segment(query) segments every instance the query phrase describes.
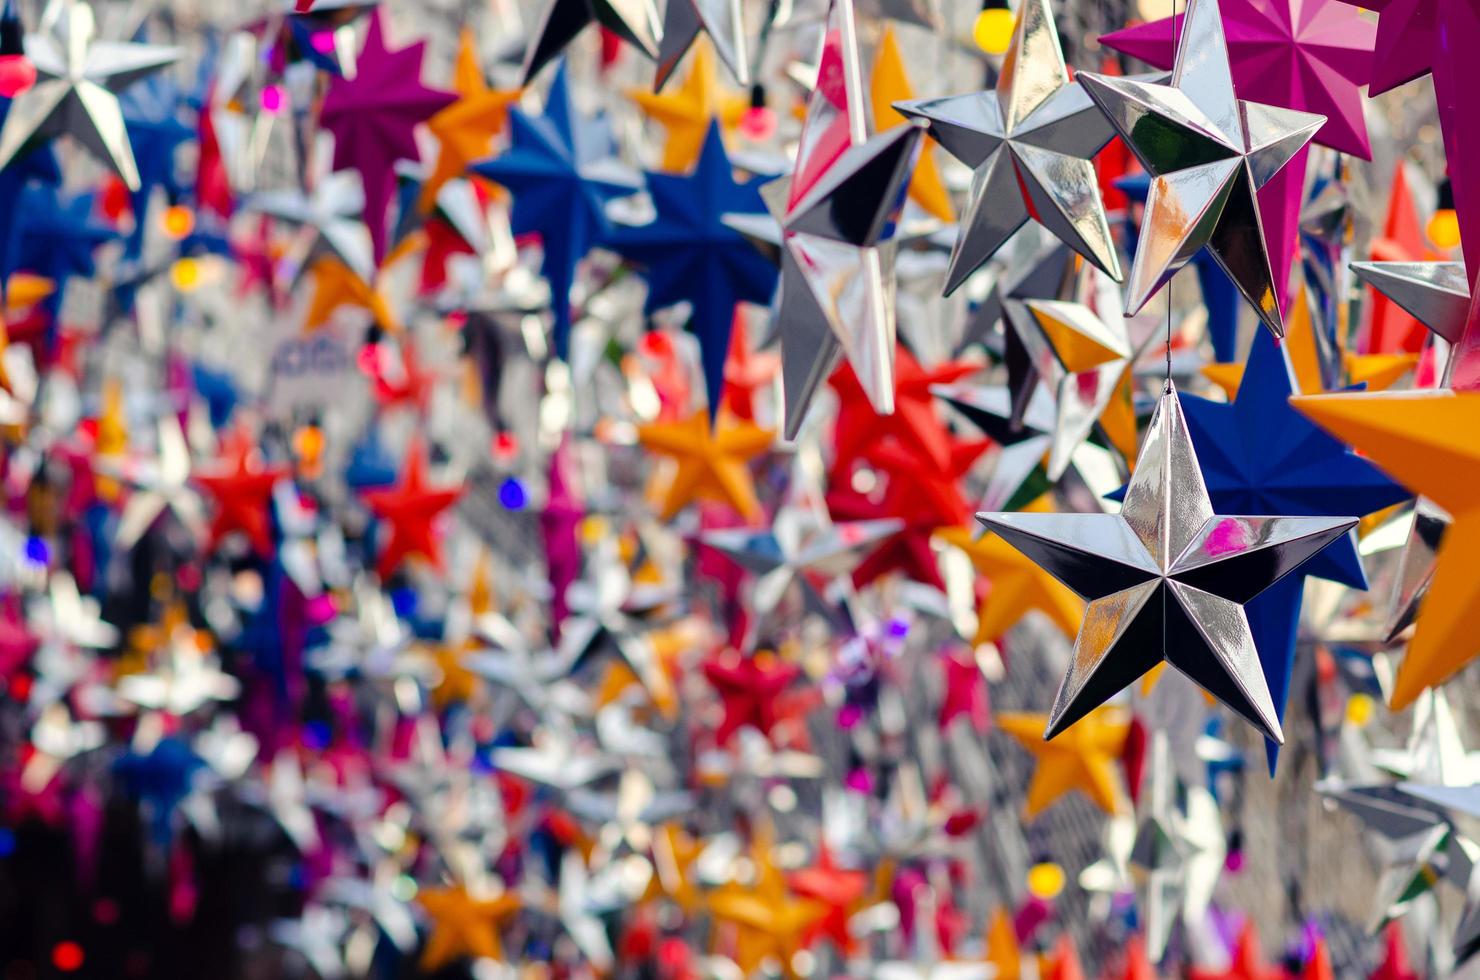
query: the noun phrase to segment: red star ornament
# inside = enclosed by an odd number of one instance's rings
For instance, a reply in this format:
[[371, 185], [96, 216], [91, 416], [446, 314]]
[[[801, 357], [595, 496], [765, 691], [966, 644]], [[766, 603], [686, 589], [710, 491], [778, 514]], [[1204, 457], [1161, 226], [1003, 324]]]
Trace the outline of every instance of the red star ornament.
[[459, 499], [463, 491], [462, 485], [436, 488], [427, 483], [425, 450], [418, 437], [408, 449], [405, 466], [400, 483], [388, 489], [367, 491], [363, 495], [365, 502], [381, 521], [390, 525], [390, 535], [378, 562], [378, 575], [386, 580], [408, 557], [421, 557], [440, 570], [442, 566], [441, 550], [434, 534], [434, 519]]
[[242, 532], [256, 553], [269, 558], [273, 552], [269, 507], [273, 486], [287, 475], [286, 467], [265, 467], [261, 455], [245, 431], [239, 430], [225, 440], [222, 458], [212, 467], [196, 474], [196, 480], [216, 502], [217, 508], [210, 530], [212, 549], [231, 533]]
[[720, 697], [723, 705], [723, 717], [715, 733], [716, 742], [721, 745], [727, 744], [736, 731], [748, 724], [767, 736], [782, 717], [779, 702], [782, 693], [800, 674], [800, 669], [795, 665], [782, 661], [773, 654], [763, 651], [747, 657], [730, 650], [703, 664], [704, 675]]
[[857, 938], [849, 931], [848, 921], [869, 888], [870, 878], [866, 872], [836, 866], [828, 847], [823, 843], [815, 865], [793, 872], [787, 876], [788, 883], [794, 893], [817, 903], [825, 909], [824, 914], [804, 933], [804, 944], [809, 946], [819, 938], [829, 938], [841, 953], [851, 954], [858, 944]]
[[873, 447], [866, 457], [888, 481], [881, 492], [864, 493], [852, 488], [829, 492], [826, 504], [835, 519], [848, 521], [893, 518], [901, 520], [905, 526], [896, 534], [885, 539], [855, 567], [854, 582], [859, 588], [890, 572], [901, 571], [909, 578], [944, 590], [930, 537], [942, 527], [964, 525], [971, 514], [959, 487], [960, 480], [990, 443], [985, 440], [949, 443], [946, 466], [936, 469], [892, 441]]
[[904, 345], [898, 345], [895, 357], [896, 386], [894, 415], [882, 416], [875, 412], [853, 370], [845, 361], [829, 380], [840, 401], [834, 432], [835, 470], [843, 469], [885, 438], [892, 437], [912, 453], [938, 469], [949, 465], [952, 446], [950, 433], [938, 415], [938, 400], [931, 393], [931, 386], [955, 382], [976, 371], [974, 366], [952, 362], [926, 371]]

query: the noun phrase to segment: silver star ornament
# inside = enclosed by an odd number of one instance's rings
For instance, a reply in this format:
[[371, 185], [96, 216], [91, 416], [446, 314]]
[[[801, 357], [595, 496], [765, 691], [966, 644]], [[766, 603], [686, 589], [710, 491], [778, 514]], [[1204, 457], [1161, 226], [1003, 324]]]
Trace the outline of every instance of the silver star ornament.
[[812, 94], [792, 178], [768, 185], [768, 200], [782, 226], [781, 275], [774, 330], [781, 338], [785, 433], [788, 439], [797, 436], [815, 392], [842, 354], [846, 356], [875, 411], [886, 416], [894, 412], [894, 357], [896, 342], [894, 259], [897, 251], [898, 221], [924, 132], [924, 124], [903, 125], [869, 138], [852, 0], [833, 0], [816, 89]]
[[664, 10], [663, 23], [653, 90], [660, 92], [675, 72], [678, 65], [701, 34], [709, 36], [718, 57], [738, 85], [748, 88], [751, 84], [743, 11], [739, 0], [668, 0]]
[[1152, 176], [1126, 297], [1126, 315], [1134, 315], [1205, 246], [1276, 338], [1284, 336], [1284, 325], [1256, 195], [1306, 144], [1327, 120], [1325, 116], [1246, 101], [1236, 98], [1218, 0], [1191, 0], [1186, 11], [1170, 85], [1083, 72], [1077, 78]]
[[1114, 136], [1114, 131], [1082, 88], [1070, 80], [1048, 0], [1027, 0], [1022, 7], [995, 91], [896, 103], [899, 112], [928, 122], [930, 135], [958, 160], [974, 168], [967, 211], [963, 214], [947, 272], [946, 295], [955, 291], [1032, 217], [1060, 240], [1119, 282], [1122, 275], [1092, 159]]
[[79, 0], [52, 0], [43, 14], [39, 33], [25, 37], [25, 53], [36, 69], [36, 83], [13, 100], [0, 133], [0, 169], [11, 164], [24, 149], [62, 135], [69, 135], [117, 173], [131, 191], [140, 190], [140, 178], [117, 94], [180, 58], [179, 48], [97, 40], [93, 8]]
[[1050, 739], [1165, 660], [1277, 742], [1283, 735], [1242, 605], [1309, 560], [1356, 525], [1356, 519], [1261, 516], [1215, 516], [1175, 390], [1169, 382], [1149, 425], [1120, 514], [1004, 513], [978, 515], [982, 522], [1089, 602], [1068, 670], [1053, 704], [1045, 737]]

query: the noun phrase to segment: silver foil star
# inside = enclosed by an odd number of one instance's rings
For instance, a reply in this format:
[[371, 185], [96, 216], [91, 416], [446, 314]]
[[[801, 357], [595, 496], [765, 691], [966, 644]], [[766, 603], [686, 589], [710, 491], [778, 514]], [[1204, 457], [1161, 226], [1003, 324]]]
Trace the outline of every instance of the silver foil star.
[[793, 582], [799, 583], [808, 610], [827, 617], [835, 616], [836, 610], [817, 588], [810, 575], [832, 578], [849, 571], [854, 554], [902, 529], [902, 522], [894, 519], [836, 524], [805, 535], [805, 520], [796, 508], [779, 512], [771, 529], [755, 530], [745, 528], [712, 530], [699, 536], [703, 544], [721, 552], [757, 576], [752, 594], [752, 604], [757, 615], [764, 617], [774, 611]]
[[650, 58], [658, 58], [663, 27], [653, 0], [549, 0], [531, 36], [524, 60], [522, 84], [527, 85], [541, 69], [558, 56], [585, 27], [594, 22], [636, 47]]
[[743, 11], [739, 0], [668, 0], [664, 10], [663, 25], [657, 60], [658, 65], [654, 83], [654, 91], [660, 91], [666, 84], [687, 52], [702, 33], [709, 37], [718, 56], [738, 85], [748, 88], [751, 83]]
[[767, 200], [784, 228], [776, 330], [781, 338], [786, 437], [796, 437], [815, 392], [836, 363], [839, 353], [846, 355], [875, 411], [886, 415], [894, 412], [894, 355], [896, 343], [894, 262], [898, 221], [925, 125], [901, 126], [869, 138], [852, 0], [833, 0], [817, 85], [812, 95], [792, 178], [769, 185]]
[[0, 169], [10, 164], [22, 150], [40, 141], [68, 134], [117, 173], [131, 190], [140, 190], [140, 179], [117, 93], [176, 61], [181, 54], [178, 48], [97, 40], [93, 8], [79, 0], [52, 0], [43, 14], [39, 33], [25, 37], [25, 53], [36, 68], [36, 83], [13, 100], [0, 133]]
[[1300, 151], [1326, 121], [1324, 116], [1239, 100], [1235, 94], [1218, 0], [1192, 0], [1187, 7], [1170, 86], [1085, 72], [1077, 77], [1152, 177], [1126, 299], [1127, 316], [1136, 312], [1205, 246], [1276, 338], [1283, 336], [1284, 327], [1256, 193]]
[[1356, 524], [1356, 519], [1214, 515], [1175, 390], [1170, 384], [1151, 419], [1120, 514], [1004, 513], [978, 515], [980, 520], [1090, 603], [1068, 669], [1050, 714], [1045, 738], [1052, 738], [1164, 660], [1171, 664], [1273, 739], [1283, 742], [1282, 732], [1242, 605], [1317, 554]]
[[1350, 263], [1350, 269], [1362, 280], [1426, 326], [1436, 335], [1452, 344], [1458, 341], [1463, 330], [1470, 303], [1468, 283], [1463, 262], [1383, 262], [1363, 261]]
[[1022, 7], [995, 91], [895, 104], [899, 112], [928, 121], [931, 135], [959, 160], [974, 169], [968, 208], [961, 220], [947, 275], [946, 294], [952, 293], [1032, 217], [1057, 237], [1117, 281], [1123, 278], [1091, 158], [1112, 139], [1115, 133], [1080, 85], [1071, 83], [1048, 0], [1028, 0]]

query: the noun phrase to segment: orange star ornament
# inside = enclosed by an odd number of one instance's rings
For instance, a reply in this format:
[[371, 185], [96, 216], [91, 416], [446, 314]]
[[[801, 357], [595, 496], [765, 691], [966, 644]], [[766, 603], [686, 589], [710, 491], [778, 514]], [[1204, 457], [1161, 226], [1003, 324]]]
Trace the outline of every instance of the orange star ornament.
[[433, 115], [427, 122], [428, 128], [441, 146], [435, 167], [423, 185], [418, 204], [421, 213], [428, 213], [435, 204], [438, 192], [449, 181], [465, 173], [470, 163], [488, 155], [493, 137], [502, 130], [506, 122], [508, 106], [519, 98], [519, 90], [495, 90], [487, 85], [480, 67], [472, 31], [464, 29], [461, 34], [459, 50], [454, 71], [453, 88], [458, 97], [455, 102]]
[[1123, 751], [1130, 725], [1126, 711], [1113, 707], [1102, 707], [1094, 710], [1051, 742], [1043, 740], [1048, 718], [1043, 714], [1010, 713], [997, 716], [997, 727], [1010, 735], [1037, 758], [1037, 766], [1028, 790], [1024, 814], [1029, 819], [1034, 818], [1071, 790], [1078, 789], [1106, 813], [1122, 812], [1126, 807], [1126, 795], [1118, 769], [1118, 760]]
[[420, 964], [421, 970], [431, 973], [464, 958], [503, 961], [503, 948], [497, 926], [519, 909], [519, 901], [513, 894], [502, 890], [489, 897], [477, 896], [464, 887], [421, 890], [416, 899], [432, 919], [432, 930], [423, 949]]
[[1473, 436], [1480, 428], [1480, 392], [1440, 390], [1340, 394], [1292, 397], [1292, 404], [1315, 423], [1352, 446], [1408, 488], [1430, 498], [1448, 511], [1453, 520], [1439, 551], [1433, 581], [1421, 607], [1414, 637], [1398, 670], [1391, 695], [1391, 707], [1398, 711], [1411, 705], [1423, 690], [1444, 682], [1480, 654], [1480, 644], [1472, 613], [1480, 604], [1480, 578], [1473, 573], [1474, 556], [1480, 553], [1480, 445]]
[[709, 911], [716, 924], [716, 940], [732, 938], [733, 957], [743, 976], [750, 976], [769, 959], [775, 958], [787, 976], [792, 976], [791, 957], [800, 948], [805, 931], [826, 912], [820, 903], [798, 897], [788, 889], [784, 877], [772, 860], [770, 835], [758, 832], [752, 843], [751, 861], [755, 879], [747, 884], [732, 882], [713, 890], [708, 899]]
[[[879, 42], [874, 62], [870, 93], [873, 117], [878, 131], [884, 131], [905, 123], [905, 117], [893, 108], [894, 103], [912, 99], [914, 94], [895, 35], [891, 28], [886, 28]], [[945, 223], [956, 220], [949, 195], [931, 152], [928, 148], [920, 154], [909, 188], [909, 197], [924, 210]]]
[[749, 461], [765, 452], [774, 440], [775, 432], [721, 415], [711, 432], [707, 412], [701, 409], [681, 422], [658, 422], [639, 427], [638, 436], [642, 446], [676, 461], [677, 466], [662, 495], [661, 520], [669, 521], [691, 502], [704, 500], [728, 504], [746, 520], [755, 521], [763, 514], [748, 465]]
[[667, 133], [660, 164], [661, 171], [682, 174], [692, 169], [699, 157], [711, 120], [717, 118], [726, 131], [737, 125], [748, 107], [748, 100], [727, 94], [720, 87], [714, 67], [714, 55], [707, 41], [701, 38], [696, 44], [690, 70], [681, 85], [662, 94], [642, 89], [633, 89], [627, 94], [646, 115], [663, 126]]

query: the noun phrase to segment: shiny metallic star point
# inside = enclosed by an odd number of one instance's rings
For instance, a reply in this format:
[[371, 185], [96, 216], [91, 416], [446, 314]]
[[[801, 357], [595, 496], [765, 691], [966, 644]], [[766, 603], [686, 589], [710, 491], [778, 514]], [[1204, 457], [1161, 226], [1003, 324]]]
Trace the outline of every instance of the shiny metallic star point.
[[1242, 605], [1311, 558], [1355, 525], [1356, 519], [1214, 515], [1175, 390], [1168, 385], [1150, 424], [1119, 515], [1019, 513], [980, 514], [979, 519], [1089, 602], [1067, 674], [1055, 699], [1045, 737], [1054, 737], [1162, 661], [1173, 665], [1272, 739], [1283, 742], [1283, 735]]

